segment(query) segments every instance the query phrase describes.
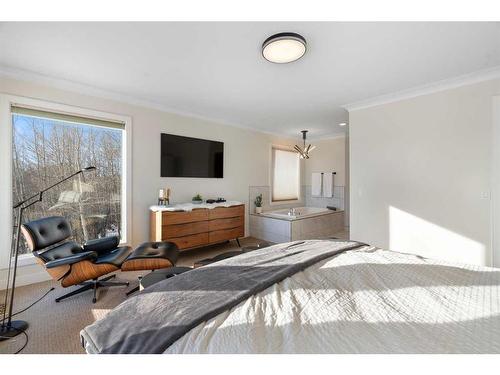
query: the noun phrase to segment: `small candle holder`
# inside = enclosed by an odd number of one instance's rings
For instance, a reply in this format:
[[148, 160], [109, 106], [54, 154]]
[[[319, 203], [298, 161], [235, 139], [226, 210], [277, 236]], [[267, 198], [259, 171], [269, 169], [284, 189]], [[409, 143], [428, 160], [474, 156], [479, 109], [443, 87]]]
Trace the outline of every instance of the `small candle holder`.
[[165, 190], [166, 192], [165, 199], [166, 205], [169, 205], [170, 203], [170, 188], [166, 188]]
[[158, 204], [159, 206], [163, 206], [164, 204], [164, 198], [165, 194], [164, 189], [159, 189], [158, 200]]

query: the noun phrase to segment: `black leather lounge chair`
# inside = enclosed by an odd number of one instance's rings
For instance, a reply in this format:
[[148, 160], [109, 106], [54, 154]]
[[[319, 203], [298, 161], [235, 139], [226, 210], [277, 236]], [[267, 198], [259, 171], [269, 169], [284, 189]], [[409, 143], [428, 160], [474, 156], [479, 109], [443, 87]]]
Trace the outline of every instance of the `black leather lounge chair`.
[[56, 302], [93, 288], [93, 303], [97, 301], [97, 289], [101, 287], [122, 286], [128, 286], [129, 282], [109, 282], [116, 275], [111, 275], [99, 280], [100, 277], [120, 269], [122, 264], [131, 253], [131, 248], [126, 246], [119, 247], [119, 238], [115, 236], [89, 241], [82, 246], [75, 242], [67, 240], [72, 236], [70, 224], [64, 217], [55, 216], [33, 221], [23, 224], [21, 229], [29, 247], [35, 256], [38, 262], [44, 266], [53, 279], [60, 281], [63, 287], [81, 284], [80, 288], [57, 298]]

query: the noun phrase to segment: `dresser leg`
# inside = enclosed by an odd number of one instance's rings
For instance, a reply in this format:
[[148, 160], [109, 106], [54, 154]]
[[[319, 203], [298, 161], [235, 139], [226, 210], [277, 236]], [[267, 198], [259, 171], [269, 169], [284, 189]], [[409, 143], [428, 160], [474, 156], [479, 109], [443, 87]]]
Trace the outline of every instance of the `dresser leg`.
[[236, 238], [236, 243], [237, 241], [238, 247], [242, 248], [241, 247], [241, 246], [238, 238]]

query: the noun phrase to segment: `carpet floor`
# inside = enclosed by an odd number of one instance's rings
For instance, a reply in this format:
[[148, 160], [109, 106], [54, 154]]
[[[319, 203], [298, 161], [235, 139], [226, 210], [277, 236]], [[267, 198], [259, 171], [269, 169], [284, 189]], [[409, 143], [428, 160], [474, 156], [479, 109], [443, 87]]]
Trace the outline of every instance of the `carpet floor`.
[[[126, 299], [125, 292], [138, 285], [137, 276], [146, 274], [143, 272], [118, 272], [115, 281], [129, 281], [131, 286], [104, 288], [98, 290], [98, 301], [93, 305], [92, 300], [92, 291], [88, 291], [57, 303], [53, 300], [77, 287], [72, 287], [64, 289], [55, 281], [48, 281], [29, 285], [16, 288], [14, 311], [19, 311], [34, 302], [53, 287], [56, 289], [48, 293], [42, 300], [26, 311], [14, 317], [29, 322], [29, 327], [26, 332], [29, 338], [28, 343], [21, 353], [54, 354], [52, 353], [67, 354], [84, 353], [80, 340], [79, 333], [81, 329], [106, 315], [111, 310]], [[238, 249], [235, 240], [227, 243], [187, 251], [181, 254], [177, 263], [178, 266], [192, 266], [194, 262], [226, 252]], [[0, 354], [9, 353], [14, 353], [26, 343], [26, 337], [22, 334], [12, 339], [0, 342]], [[240, 240], [242, 246], [254, 245], [264, 241], [250, 237]], [[0, 301], [4, 302], [5, 294], [0, 291]]]

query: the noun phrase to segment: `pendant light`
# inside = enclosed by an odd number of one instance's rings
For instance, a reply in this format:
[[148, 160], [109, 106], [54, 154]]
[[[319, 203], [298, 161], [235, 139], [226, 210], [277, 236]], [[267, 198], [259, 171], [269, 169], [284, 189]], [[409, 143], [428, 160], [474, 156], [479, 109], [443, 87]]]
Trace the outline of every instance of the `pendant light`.
[[295, 144], [294, 148], [299, 154], [301, 159], [309, 159], [309, 153], [317, 147], [310, 144], [306, 146], [306, 135], [308, 131], [309, 130], [303, 130], [302, 132], [301, 130], [303, 142], [303, 147], [301, 148], [300, 146], [296, 145]]

